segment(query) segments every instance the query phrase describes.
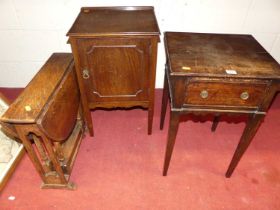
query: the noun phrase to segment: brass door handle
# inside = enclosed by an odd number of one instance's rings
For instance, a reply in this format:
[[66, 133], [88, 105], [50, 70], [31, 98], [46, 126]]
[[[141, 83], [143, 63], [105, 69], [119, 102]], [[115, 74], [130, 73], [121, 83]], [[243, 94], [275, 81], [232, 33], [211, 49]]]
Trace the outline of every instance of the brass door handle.
[[206, 99], [208, 96], [208, 91], [206, 90], [202, 90], [200, 93], [201, 98]]
[[246, 91], [245, 91], [240, 94], [240, 98], [243, 100], [247, 100], [249, 97], [249, 93]]
[[82, 75], [84, 79], [88, 79], [89, 77], [89, 71], [86, 69], [85, 68], [82, 72]]

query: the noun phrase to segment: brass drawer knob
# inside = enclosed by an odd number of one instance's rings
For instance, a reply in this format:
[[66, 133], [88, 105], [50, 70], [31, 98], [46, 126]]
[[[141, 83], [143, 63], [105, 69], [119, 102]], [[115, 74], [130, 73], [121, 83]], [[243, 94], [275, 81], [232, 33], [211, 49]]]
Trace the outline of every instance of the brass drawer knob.
[[249, 93], [245, 91], [240, 94], [240, 98], [243, 100], [247, 100], [249, 97]]
[[89, 71], [86, 69], [85, 68], [82, 72], [82, 75], [84, 79], [88, 79], [89, 77]]
[[208, 91], [206, 90], [202, 90], [200, 93], [201, 98], [206, 99], [208, 96]]

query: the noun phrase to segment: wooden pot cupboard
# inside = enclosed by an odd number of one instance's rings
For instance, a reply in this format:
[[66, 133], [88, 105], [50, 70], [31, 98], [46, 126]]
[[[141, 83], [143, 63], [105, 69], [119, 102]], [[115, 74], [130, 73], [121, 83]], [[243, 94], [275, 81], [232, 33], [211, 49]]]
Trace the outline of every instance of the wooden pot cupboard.
[[69, 39], [74, 57], [84, 114], [87, 126], [92, 137], [93, 135], [93, 127], [90, 113], [90, 109], [101, 108], [113, 108], [118, 107], [125, 108], [139, 106], [148, 109], [148, 134], [152, 134], [152, 126], [154, 110], [154, 96], [157, 50], [157, 44], [159, 41], [159, 30], [153, 7], [83, 7], [68, 33]]

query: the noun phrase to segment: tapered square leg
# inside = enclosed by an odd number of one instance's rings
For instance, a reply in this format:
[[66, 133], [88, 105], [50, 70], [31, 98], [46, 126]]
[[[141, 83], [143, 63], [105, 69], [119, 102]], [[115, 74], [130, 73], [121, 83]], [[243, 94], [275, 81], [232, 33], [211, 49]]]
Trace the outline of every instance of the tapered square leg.
[[88, 108], [87, 107], [85, 99], [84, 100], [82, 96], [81, 98], [81, 102], [80, 111], [82, 119], [85, 120], [85, 124], [88, 132], [89, 132], [90, 136], [94, 136], [93, 125], [91, 115], [90, 109]]
[[88, 108], [86, 112], [84, 112], [85, 116], [86, 123], [88, 130], [88, 131], [90, 135], [90, 136], [94, 136], [93, 125], [91, 117], [91, 114], [89, 109]]
[[264, 117], [264, 115], [258, 114], [253, 114], [251, 115], [250, 115], [247, 123], [240, 140], [230, 164], [226, 173], [226, 177], [229, 178], [232, 174], [234, 170], [238, 164], [241, 158], [249, 146], [256, 132]]
[[169, 126], [167, 143], [166, 148], [164, 165], [163, 176], [166, 176], [167, 174], [168, 169], [172, 154], [175, 142], [178, 129], [179, 123], [180, 114], [177, 112], [172, 112], [171, 110], [170, 115], [170, 119]]
[[160, 126], [161, 131], [163, 128], [166, 114], [166, 110], [168, 101], [168, 92], [169, 94], [168, 87], [168, 83], [166, 75], [165, 74], [164, 81], [164, 86], [163, 91], [162, 102], [161, 111]]
[[215, 115], [211, 129], [212, 132], [216, 132], [215, 131], [220, 120], [220, 115]]
[[149, 107], [148, 112], [148, 135], [151, 135], [152, 133], [153, 118], [154, 112], [154, 105], [149, 105], [152, 107]]

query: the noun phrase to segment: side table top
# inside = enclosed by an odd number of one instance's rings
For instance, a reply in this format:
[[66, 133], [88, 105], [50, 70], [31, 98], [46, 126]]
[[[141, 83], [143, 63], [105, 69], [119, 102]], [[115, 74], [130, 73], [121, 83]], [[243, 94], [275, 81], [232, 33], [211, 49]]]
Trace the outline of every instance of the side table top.
[[165, 32], [165, 47], [170, 73], [172, 75], [195, 76], [227, 77], [242, 78], [273, 79], [280, 79], [280, 66], [266, 50], [250, 35], [222, 34], [190, 33], [180, 32]]

